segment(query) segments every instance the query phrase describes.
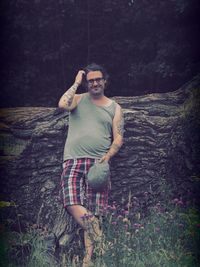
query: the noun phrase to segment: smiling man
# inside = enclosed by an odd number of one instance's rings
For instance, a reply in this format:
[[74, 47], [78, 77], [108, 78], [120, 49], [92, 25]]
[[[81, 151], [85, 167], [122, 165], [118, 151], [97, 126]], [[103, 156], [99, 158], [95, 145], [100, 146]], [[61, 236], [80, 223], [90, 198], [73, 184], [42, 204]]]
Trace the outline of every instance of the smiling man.
[[[80, 70], [76, 76], [74, 84], [64, 93], [59, 102], [59, 107], [70, 111], [69, 118], [69, 127], [67, 139], [65, 144], [63, 162], [63, 172], [61, 177], [62, 183], [64, 206], [80, 226], [84, 229], [85, 255], [82, 267], [89, 266], [91, 259], [95, 243], [100, 240], [102, 234], [99, 225], [98, 216], [103, 215], [102, 212], [106, 210], [108, 202], [108, 195], [110, 188], [110, 181], [103, 189], [95, 190], [88, 183], [87, 175], [90, 168], [96, 163], [100, 164], [109, 163], [110, 159], [118, 152], [123, 142], [124, 123], [122, 109], [117, 103], [104, 95], [104, 91], [107, 90], [107, 84], [108, 76], [103, 67], [93, 63], [87, 66], [84, 70]], [[82, 84], [86, 84], [87, 92], [82, 94], [76, 94], [78, 87]]]

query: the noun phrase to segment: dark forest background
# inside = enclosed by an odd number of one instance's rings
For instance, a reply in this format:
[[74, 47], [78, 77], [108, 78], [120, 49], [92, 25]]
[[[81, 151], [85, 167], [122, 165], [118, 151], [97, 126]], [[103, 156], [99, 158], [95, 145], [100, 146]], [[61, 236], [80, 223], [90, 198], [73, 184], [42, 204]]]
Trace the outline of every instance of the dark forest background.
[[[105, 66], [110, 75], [110, 85], [107, 92], [107, 96], [132, 96], [155, 92], [167, 92], [175, 90], [196, 75], [200, 69], [199, 40], [200, 28], [199, 21], [200, 7], [199, 0], [168, 0], [162, 1], [146, 0], [42, 0], [1, 0], [1, 47], [0, 51], [1, 57], [1, 107], [28, 106], [57, 106], [58, 99], [73, 82], [77, 71], [88, 63], [95, 62]], [[85, 90], [81, 87], [80, 91]]]

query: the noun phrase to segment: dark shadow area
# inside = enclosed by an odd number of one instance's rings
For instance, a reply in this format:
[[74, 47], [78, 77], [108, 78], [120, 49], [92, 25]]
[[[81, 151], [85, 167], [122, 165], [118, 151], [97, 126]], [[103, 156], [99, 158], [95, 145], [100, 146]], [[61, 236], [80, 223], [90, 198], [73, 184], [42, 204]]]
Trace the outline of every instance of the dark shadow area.
[[110, 74], [110, 85], [107, 92], [107, 96], [132, 96], [150, 93], [174, 91], [197, 74], [200, 66], [199, 50], [200, 44], [198, 37], [200, 28], [198, 18], [200, 13], [199, 0], [193, 0], [175, 1], [171, 0], [158, 2], [154, 1], [128, 0], [100, 1], [92, 0], [48, 1], [48, 3], [39, 0], [29, 1], [11, 1], [1, 0], [1, 48], [0, 52], [1, 58], [1, 107], [30, 106], [57, 106], [57, 102], [60, 96], [73, 82], [76, 72], [88, 63], [95, 62], [104, 65]]

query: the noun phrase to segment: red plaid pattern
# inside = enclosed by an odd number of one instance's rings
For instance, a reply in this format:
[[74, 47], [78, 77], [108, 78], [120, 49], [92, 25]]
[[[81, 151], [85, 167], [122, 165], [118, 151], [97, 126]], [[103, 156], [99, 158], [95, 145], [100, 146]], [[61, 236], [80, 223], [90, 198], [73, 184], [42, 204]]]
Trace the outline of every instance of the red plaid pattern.
[[72, 159], [66, 160], [63, 164], [63, 171], [61, 177], [61, 183], [63, 195], [63, 200], [65, 208], [70, 205], [82, 205], [92, 212], [96, 215], [100, 214], [107, 209], [108, 201], [108, 196], [109, 188], [107, 188], [103, 191], [99, 192], [95, 192], [87, 183], [86, 174], [88, 173], [89, 169], [98, 159], [86, 158], [80, 158], [78, 159]]

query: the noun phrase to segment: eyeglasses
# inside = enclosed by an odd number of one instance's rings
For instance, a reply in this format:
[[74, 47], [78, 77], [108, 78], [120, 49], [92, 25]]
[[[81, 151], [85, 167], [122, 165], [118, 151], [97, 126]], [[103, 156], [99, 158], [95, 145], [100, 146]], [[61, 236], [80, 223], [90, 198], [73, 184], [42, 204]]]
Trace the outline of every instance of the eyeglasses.
[[93, 85], [95, 82], [99, 84], [105, 79], [102, 77], [100, 78], [99, 78], [87, 80], [87, 82], [89, 85]]

